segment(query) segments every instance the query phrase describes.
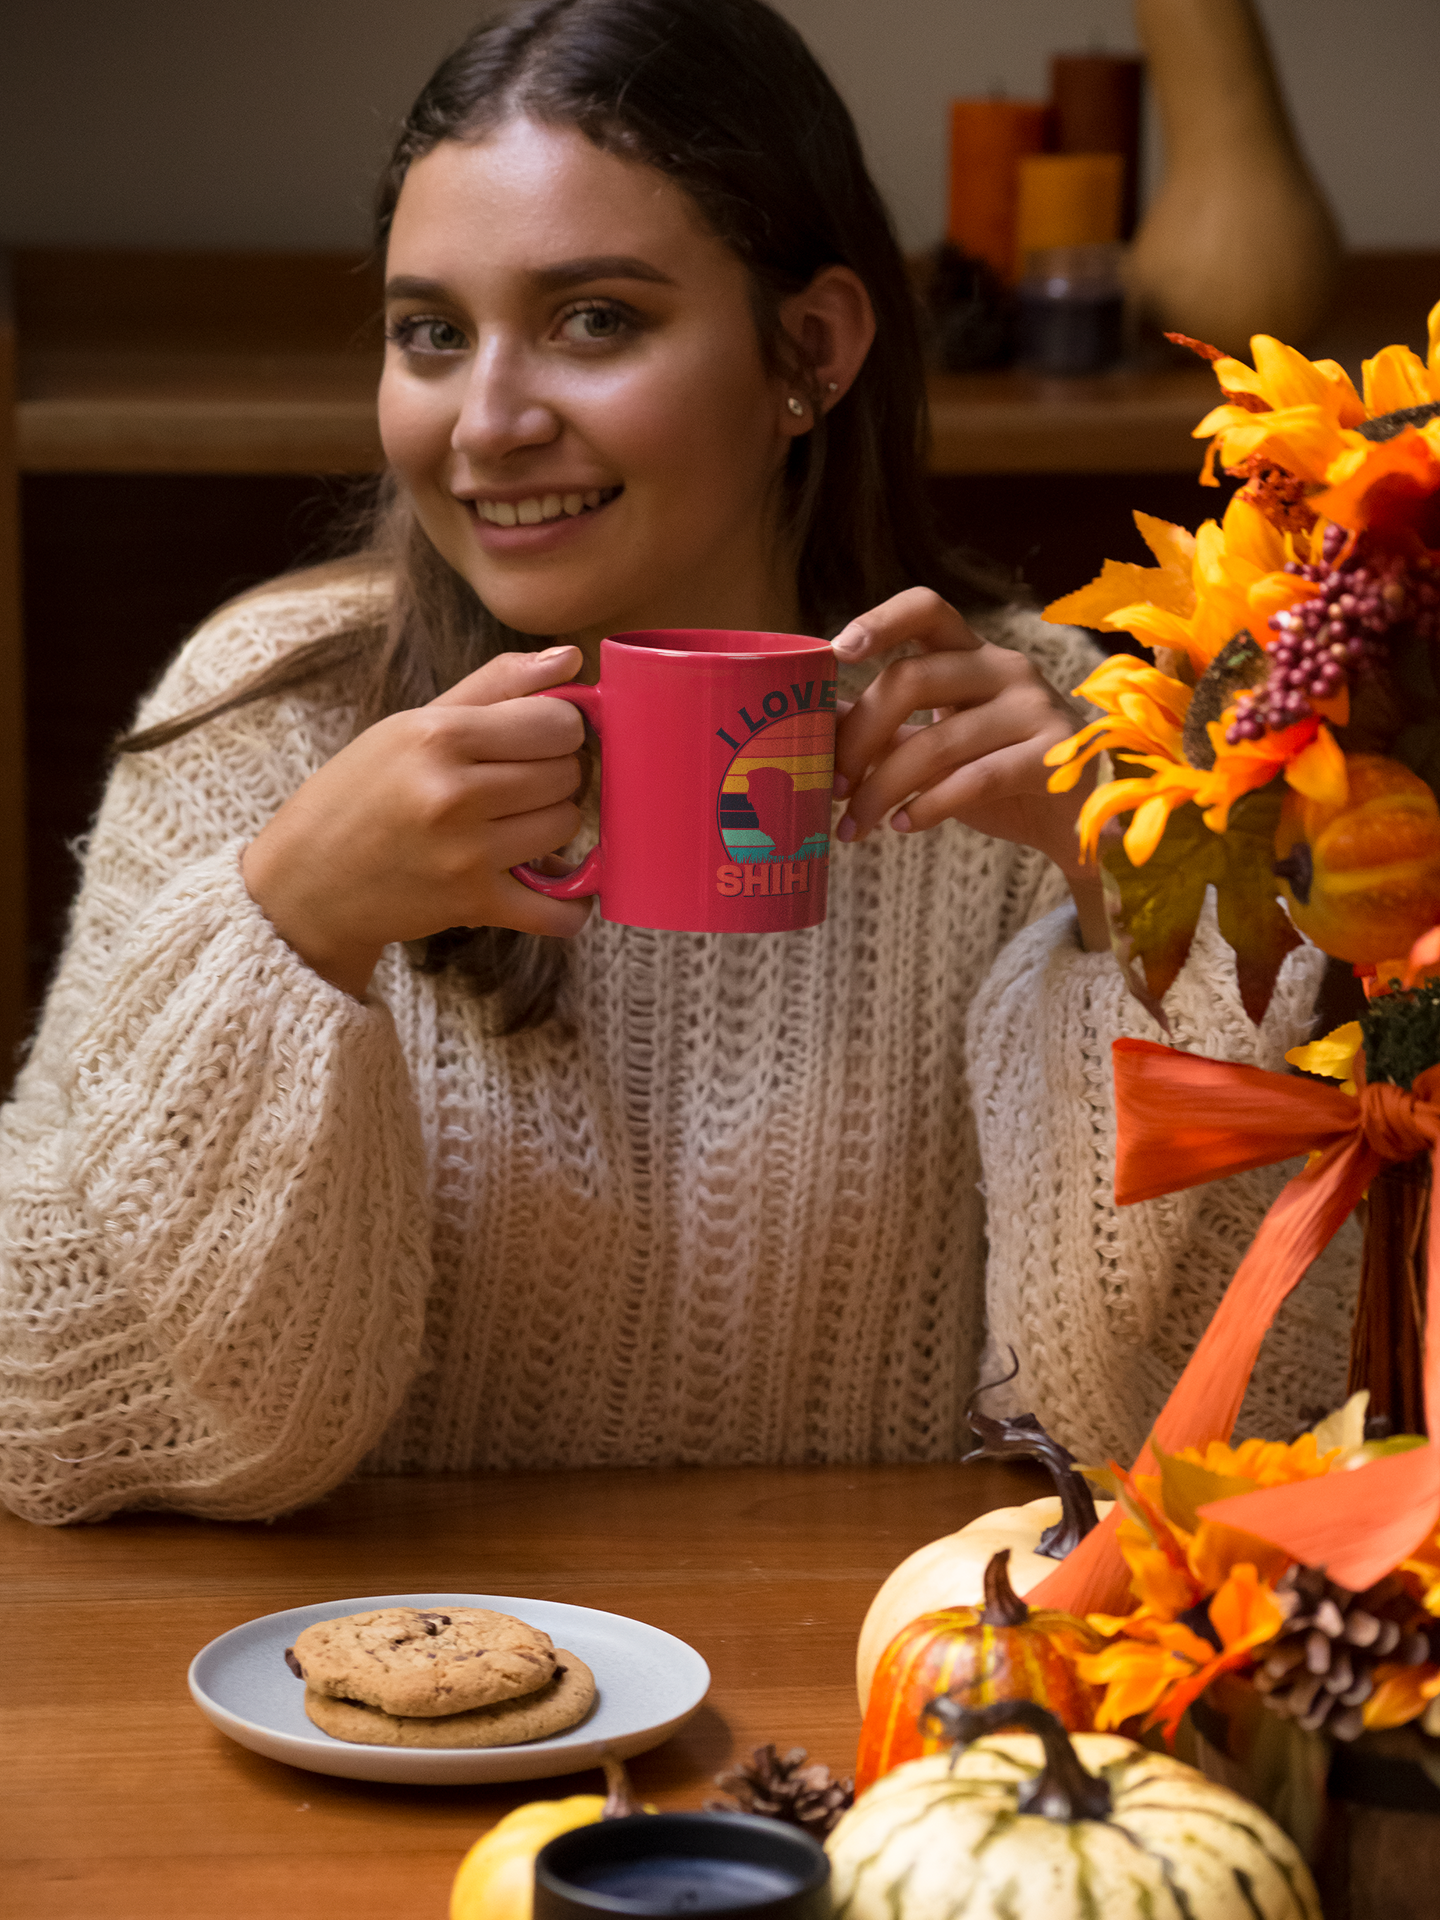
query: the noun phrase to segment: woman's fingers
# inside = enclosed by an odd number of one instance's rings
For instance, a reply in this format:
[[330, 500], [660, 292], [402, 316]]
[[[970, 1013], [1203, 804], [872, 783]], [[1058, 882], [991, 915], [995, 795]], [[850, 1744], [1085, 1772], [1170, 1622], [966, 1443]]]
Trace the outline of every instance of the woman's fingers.
[[837, 728], [836, 769], [853, 791], [868, 770], [893, 751], [907, 722], [918, 710], [982, 710], [1012, 690], [1039, 683], [1023, 657], [989, 644], [978, 649], [921, 655], [893, 662], [867, 687]]
[[383, 719], [373, 731], [385, 730], [399, 746], [421, 755], [456, 764], [515, 762], [577, 754], [584, 738], [584, 721], [578, 709], [566, 700], [517, 697], [497, 704], [439, 706], [438, 702]]
[[837, 655], [846, 662], [855, 662], [890, 652], [902, 645], [916, 645], [927, 650], [975, 650], [986, 644], [958, 611], [929, 588], [909, 588], [854, 620], [836, 636], [833, 646]]
[[561, 644], [535, 653], [512, 652], [496, 656], [429, 703], [431, 708], [488, 706], [515, 699], [573, 679], [583, 660], [579, 647]]
[[[900, 729], [890, 750], [883, 755], [853, 795], [849, 809], [857, 834], [870, 831], [889, 810], [911, 800], [911, 795], [926, 795], [961, 769], [970, 769], [975, 777], [945, 787], [952, 798], [968, 793], [995, 798], [995, 778], [980, 771], [991, 757], [1022, 743], [1028, 750], [1018, 791], [1044, 792], [1043, 752], [1073, 729], [1071, 721], [1056, 710], [1042, 685], [1007, 687], [1000, 695], [977, 706], [960, 706], [928, 726]], [[946, 810], [936, 805], [907, 805], [911, 825], [928, 826], [947, 816]]]
[[[1076, 864], [1073, 815], [1083, 795], [1055, 796], [1048, 791], [1044, 752], [1075, 730], [1075, 712], [1020, 653], [982, 640], [957, 611], [926, 589], [913, 589], [862, 615], [834, 641], [837, 657], [857, 661], [906, 645], [914, 651], [883, 666], [836, 726], [836, 791], [849, 802], [836, 834], [850, 842], [872, 831], [888, 813], [901, 831], [932, 827], [947, 818], [959, 819], [983, 832], [1039, 848], [1068, 870]], [[913, 724], [928, 709], [930, 724]]]

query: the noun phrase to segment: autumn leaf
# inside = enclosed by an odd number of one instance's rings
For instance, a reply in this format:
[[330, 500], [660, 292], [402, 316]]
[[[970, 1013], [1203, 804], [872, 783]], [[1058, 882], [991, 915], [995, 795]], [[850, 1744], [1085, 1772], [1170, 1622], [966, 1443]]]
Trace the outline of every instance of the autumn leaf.
[[1190, 802], [1172, 811], [1160, 843], [1141, 868], [1132, 865], [1118, 839], [1102, 848], [1101, 869], [1114, 950], [1131, 991], [1168, 1034], [1171, 1030], [1161, 1002], [1187, 959], [1208, 886], [1216, 888], [1219, 931], [1235, 953], [1237, 985], [1247, 1014], [1258, 1025], [1267, 1009], [1283, 959], [1300, 941], [1280, 903], [1274, 871], [1274, 838], [1283, 796], [1283, 784], [1278, 780], [1241, 798], [1231, 809], [1227, 832], [1219, 835], [1205, 826], [1200, 809]]

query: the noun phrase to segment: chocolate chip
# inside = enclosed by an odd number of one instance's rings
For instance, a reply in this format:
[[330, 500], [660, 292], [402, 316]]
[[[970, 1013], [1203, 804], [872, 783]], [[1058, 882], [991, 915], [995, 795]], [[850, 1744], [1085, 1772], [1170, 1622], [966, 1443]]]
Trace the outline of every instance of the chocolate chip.
[[425, 1625], [426, 1633], [433, 1636], [438, 1633], [440, 1627], [451, 1624], [451, 1617], [440, 1612], [427, 1612], [421, 1611], [418, 1616]]
[[285, 1661], [291, 1672], [298, 1678], [305, 1679], [304, 1671], [294, 1652], [293, 1647], [287, 1647], [284, 1652]]

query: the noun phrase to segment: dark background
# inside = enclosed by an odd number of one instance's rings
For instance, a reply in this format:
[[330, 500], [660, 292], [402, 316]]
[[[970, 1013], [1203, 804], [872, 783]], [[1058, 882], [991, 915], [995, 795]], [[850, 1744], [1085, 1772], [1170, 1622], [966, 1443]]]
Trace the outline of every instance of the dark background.
[[[99, 475], [33, 474], [23, 480], [27, 748], [29, 773], [30, 1001], [37, 1006], [57, 956], [78, 871], [69, 847], [85, 832], [100, 798], [111, 742], [129, 726], [137, 702], [190, 631], [223, 600], [288, 568], [332, 553], [336, 514], [363, 494], [367, 481], [294, 476]], [[1151, 561], [1130, 519], [1133, 506], [1191, 527], [1222, 510], [1225, 496], [1185, 475], [1151, 474], [952, 476], [931, 479], [931, 495], [947, 538], [987, 554], [1022, 576], [1042, 603], [1085, 583], [1107, 558]]]

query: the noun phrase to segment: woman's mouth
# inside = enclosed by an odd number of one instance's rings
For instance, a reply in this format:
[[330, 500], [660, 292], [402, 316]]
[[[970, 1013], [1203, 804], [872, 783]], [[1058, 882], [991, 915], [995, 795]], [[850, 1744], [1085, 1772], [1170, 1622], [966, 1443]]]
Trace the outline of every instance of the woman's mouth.
[[564, 493], [548, 492], [513, 501], [478, 499], [473, 503], [478, 516], [491, 525], [502, 528], [529, 527], [567, 518], [579, 518], [608, 504], [624, 490], [619, 485], [606, 488]]

